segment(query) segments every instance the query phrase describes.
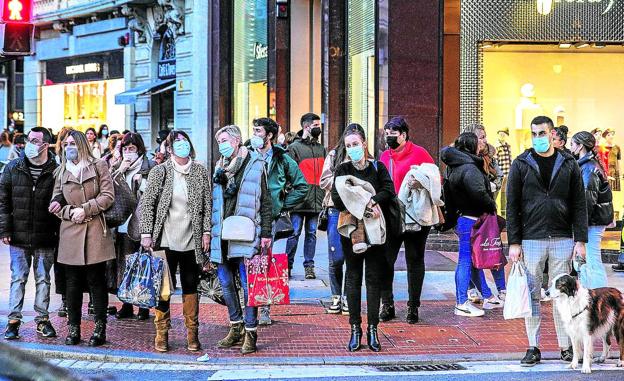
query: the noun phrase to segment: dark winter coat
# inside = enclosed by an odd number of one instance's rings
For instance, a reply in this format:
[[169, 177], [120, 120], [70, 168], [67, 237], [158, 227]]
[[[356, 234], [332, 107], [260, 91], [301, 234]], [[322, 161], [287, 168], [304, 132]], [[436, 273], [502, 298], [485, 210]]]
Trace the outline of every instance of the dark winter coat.
[[320, 186], [320, 182], [326, 151], [325, 147], [316, 140], [310, 137], [303, 139], [300, 132], [298, 138], [287, 148], [290, 155], [297, 163], [309, 187], [306, 197], [300, 204], [293, 208], [292, 212], [309, 213], [320, 213], [321, 211], [325, 192]]
[[491, 190], [490, 183], [484, 171], [484, 163], [481, 157], [461, 151], [453, 147], [446, 147], [441, 152], [441, 159], [447, 166], [447, 173], [445, 177], [449, 184], [450, 194], [444, 194], [445, 201], [457, 208], [460, 215], [467, 216], [478, 217], [485, 213], [496, 213], [496, 204]]
[[11, 245], [28, 249], [47, 248], [57, 247], [59, 232], [59, 219], [47, 211], [53, 194], [54, 186], [54, 172], [57, 167], [54, 157], [50, 157], [43, 168], [40, 176], [35, 184], [30, 173], [26, 159], [23, 154], [20, 158], [11, 161], [5, 168], [0, 181], [0, 238], [11, 237]]
[[550, 184], [544, 184], [540, 174], [540, 170], [531, 150], [527, 150], [515, 159], [512, 165], [508, 179], [507, 190], [507, 224], [509, 244], [521, 244], [523, 240], [538, 240], [552, 238], [573, 238], [577, 242], [587, 242], [588, 236], [588, 225], [586, 200], [583, 196], [585, 192], [581, 171], [574, 157], [560, 150], [552, 174]]
[[593, 153], [589, 153], [578, 161], [581, 171], [585, 188], [585, 196], [587, 205], [588, 223], [589, 226], [605, 226], [611, 224], [614, 218], [613, 198], [612, 191], [605, 173], [601, 167], [596, 157]]

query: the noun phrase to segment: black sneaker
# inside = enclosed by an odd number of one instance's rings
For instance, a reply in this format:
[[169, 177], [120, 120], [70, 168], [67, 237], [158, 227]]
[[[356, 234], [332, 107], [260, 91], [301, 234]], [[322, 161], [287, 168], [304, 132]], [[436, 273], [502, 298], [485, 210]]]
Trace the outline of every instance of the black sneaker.
[[612, 270], [616, 272], [624, 272], [624, 263], [619, 263], [615, 265], [612, 265]]
[[[573, 347], [571, 346], [566, 349], [562, 350], [561, 351], [561, 360], [567, 362], [572, 362], [573, 356]], [[578, 360], [580, 364], [581, 362], [582, 364], [582, 358], [580, 355]]]
[[37, 326], [36, 330], [38, 334], [45, 338], [53, 338], [57, 336], [57, 334], [50, 321], [46, 320], [38, 323]]
[[315, 271], [313, 266], [310, 266], [305, 268], [305, 279], [316, 279]]
[[19, 333], [19, 328], [21, 324], [21, 321], [17, 321], [12, 323], [10, 321], [7, 325], [4, 337], [7, 340], [16, 340], [20, 338]]
[[521, 366], [526, 367], [530, 367], [534, 366], [539, 363], [540, 363], [541, 359], [541, 353], [538, 347], [530, 347], [527, 351], [526, 355], [525, 356], [521, 361]]
[[382, 305], [379, 317], [380, 321], [385, 322], [389, 321], [396, 318], [395, 309], [394, 304], [384, 304], [386, 303], [382, 304]]

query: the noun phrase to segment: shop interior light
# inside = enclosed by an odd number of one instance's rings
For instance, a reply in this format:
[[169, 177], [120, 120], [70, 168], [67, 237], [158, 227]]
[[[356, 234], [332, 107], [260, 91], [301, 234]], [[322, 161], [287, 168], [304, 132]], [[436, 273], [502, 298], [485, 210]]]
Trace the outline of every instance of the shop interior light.
[[575, 48], [579, 49], [587, 47], [590, 45], [588, 42], [577, 42], [579, 43], [575, 43], [574, 46]]
[[563, 42], [559, 43], [559, 48], [564, 49], [569, 49], [572, 45], [571, 43], [567, 42]]
[[553, 6], [553, 0], [537, 0], [536, 4], [538, 13], [542, 15], [547, 15], [551, 13]]

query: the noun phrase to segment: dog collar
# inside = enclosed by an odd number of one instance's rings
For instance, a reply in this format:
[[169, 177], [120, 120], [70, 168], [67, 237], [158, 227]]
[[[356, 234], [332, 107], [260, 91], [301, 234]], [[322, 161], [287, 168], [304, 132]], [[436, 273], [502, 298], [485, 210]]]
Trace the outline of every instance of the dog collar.
[[588, 309], [589, 306], [586, 306], [586, 307], [577, 313], [572, 316], [572, 320], [573, 319], [577, 317], [581, 314]]

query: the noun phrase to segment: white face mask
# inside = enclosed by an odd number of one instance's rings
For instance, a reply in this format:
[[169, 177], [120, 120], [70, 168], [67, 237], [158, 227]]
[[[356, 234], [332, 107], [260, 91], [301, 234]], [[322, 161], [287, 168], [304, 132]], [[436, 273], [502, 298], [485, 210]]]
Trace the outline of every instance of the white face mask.
[[138, 159], [138, 153], [134, 152], [124, 153], [124, 160], [133, 163]]

